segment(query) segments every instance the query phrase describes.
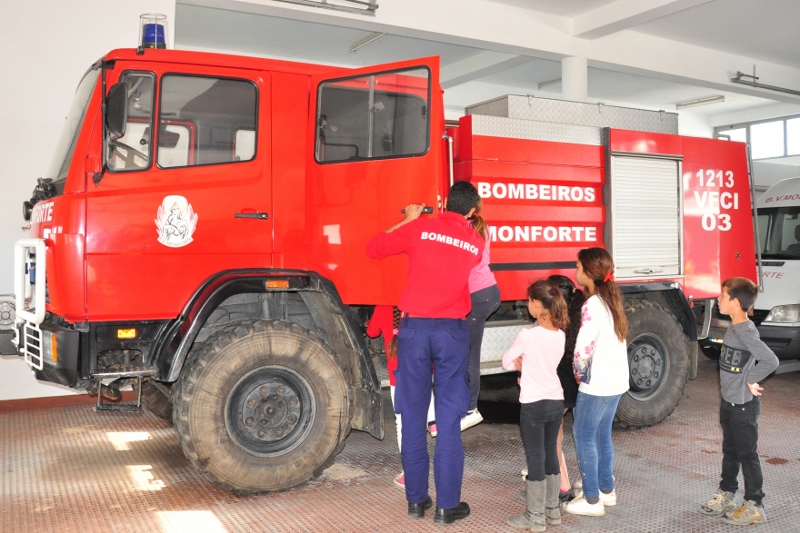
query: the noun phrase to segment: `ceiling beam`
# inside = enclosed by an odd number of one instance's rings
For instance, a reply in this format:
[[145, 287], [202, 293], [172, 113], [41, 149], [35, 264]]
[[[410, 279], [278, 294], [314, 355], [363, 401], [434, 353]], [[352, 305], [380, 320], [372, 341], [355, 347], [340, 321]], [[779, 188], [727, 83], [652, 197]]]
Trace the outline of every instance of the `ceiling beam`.
[[[756, 64], [761, 81], [771, 85], [793, 88], [800, 87], [800, 69], [763, 60], [625, 29], [608, 34], [605, 38], [592, 40], [572, 36], [572, 19], [538, 12], [519, 5], [483, 0], [404, 0], [400, 2], [383, 2], [375, 17], [365, 17], [352, 14], [311, 8], [267, 0], [177, 0], [177, 4], [189, 4], [285, 18], [445, 43], [514, 55], [561, 61], [564, 57], [577, 56], [587, 58], [588, 66], [735, 93], [756, 96], [789, 103], [800, 103], [800, 97], [731, 83], [730, 79], [739, 70], [747, 70]], [[673, 7], [688, 5], [689, 0], [669, 2]], [[658, 0], [640, 0], [657, 12], [652, 3]]]
[[446, 89], [472, 81], [478, 80], [518, 66], [536, 61], [536, 58], [496, 52], [483, 51], [474, 55], [443, 67], [440, 74], [441, 88]]
[[574, 17], [572, 21], [572, 35], [579, 38], [592, 40], [627, 29], [706, 3], [712, 0], [618, 0]]

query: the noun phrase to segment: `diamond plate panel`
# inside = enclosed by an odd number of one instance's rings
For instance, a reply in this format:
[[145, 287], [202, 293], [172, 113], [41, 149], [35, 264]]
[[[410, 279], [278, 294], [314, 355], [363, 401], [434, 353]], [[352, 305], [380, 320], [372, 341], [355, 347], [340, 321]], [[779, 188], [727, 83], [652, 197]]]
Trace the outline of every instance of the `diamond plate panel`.
[[493, 100], [467, 107], [465, 112], [470, 115], [485, 115], [526, 120], [598, 127], [607, 127], [657, 133], [678, 134], [678, 114], [662, 111], [652, 111], [601, 104], [594, 104], [552, 99], [538, 98], [531, 95], [509, 95]]
[[594, 145], [604, 145], [604, 134], [601, 128], [554, 123], [481, 115], [474, 115], [472, 122], [472, 131], [474, 135], [478, 135], [559, 142]]
[[506, 350], [510, 347], [520, 330], [531, 326], [532, 324], [526, 321], [515, 321], [513, 322], [503, 322], [502, 325], [495, 326], [490, 322], [486, 324], [483, 340], [481, 347], [481, 363], [492, 362], [500, 362]]

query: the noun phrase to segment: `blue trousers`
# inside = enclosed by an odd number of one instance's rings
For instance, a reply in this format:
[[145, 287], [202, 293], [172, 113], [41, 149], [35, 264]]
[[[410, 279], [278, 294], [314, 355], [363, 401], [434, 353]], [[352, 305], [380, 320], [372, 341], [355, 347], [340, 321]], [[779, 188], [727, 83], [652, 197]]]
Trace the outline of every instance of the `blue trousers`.
[[614, 489], [613, 474], [614, 450], [611, 438], [612, 424], [617, 407], [622, 395], [608, 396], [593, 396], [579, 391], [574, 412], [574, 423], [573, 430], [580, 471], [582, 476], [584, 493], [587, 498], [599, 498], [599, 489], [609, 492]]
[[398, 333], [398, 367], [396, 371], [395, 410], [402, 416], [402, 437], [401, 456], [405, 478], [406, 495], [408, 503], [423, 503], [428, 496], [429, 458], [427, 446], [427, 414], [431, 393], [431, 375], [433, 370], [436, 419], [438, 434], [435, 442], [434, 471], [437, 507], [448, 509], [457, 507], [460, 502], [464, 463], [464, 455], [460, 429], [460, 419], [466, 414], [470, 398], [470, 390], [467, 373], [469, 350], [469, 335], [465, 320], [452, 319], [403, 318]]

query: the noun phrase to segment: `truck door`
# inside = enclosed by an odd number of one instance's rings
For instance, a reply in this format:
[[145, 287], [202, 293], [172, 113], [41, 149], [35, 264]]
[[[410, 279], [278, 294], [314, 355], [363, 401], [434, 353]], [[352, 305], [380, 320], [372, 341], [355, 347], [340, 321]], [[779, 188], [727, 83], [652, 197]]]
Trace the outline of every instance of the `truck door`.
[[335, 283], [345, 303], [396, 304], [406, 276], [407, 261], [404, 255], [379, 261], [366, 258], [365, 251], [366, 243], [376, 234], [394, 225], [402, 219], [401, 209], [410, 203], [423, 203], [434, 208], [431, 217], [439, 211], [439, 186], [444, 127], [441, 91], [438, 84], [439, 68], [438, 57], [388, 64], [312, 78], [312, 100], [315, 106], [310, 130], [307, 229], [308, 257], [316, 269]]
[[97, 183], [87, 183], [86, 267], [88, 320], [174, 318], [201, 284], [217, 272], [238, 268], [270, 267], [272, 249], [269, 74], [221, 68], [186, 68], [148, 63], [146, 70], [119, 62], [109, 74], [109, 86], [117, 81], [126, 85], [127, 122], [123, 136], [105, 142], [107, 169]]

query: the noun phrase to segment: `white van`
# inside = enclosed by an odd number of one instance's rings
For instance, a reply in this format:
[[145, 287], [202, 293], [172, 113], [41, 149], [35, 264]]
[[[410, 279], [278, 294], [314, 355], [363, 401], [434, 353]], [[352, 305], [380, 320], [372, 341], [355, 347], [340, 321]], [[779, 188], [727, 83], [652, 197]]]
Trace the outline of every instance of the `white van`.
[[779, 359], [800, 359], [800, 176], [782, 180], [763, 193], [757, 200], [759, 242], [763, 267], [763, 293], [759, 294], [751, 320], [758, 326], [761, 339], [775, 352]]

